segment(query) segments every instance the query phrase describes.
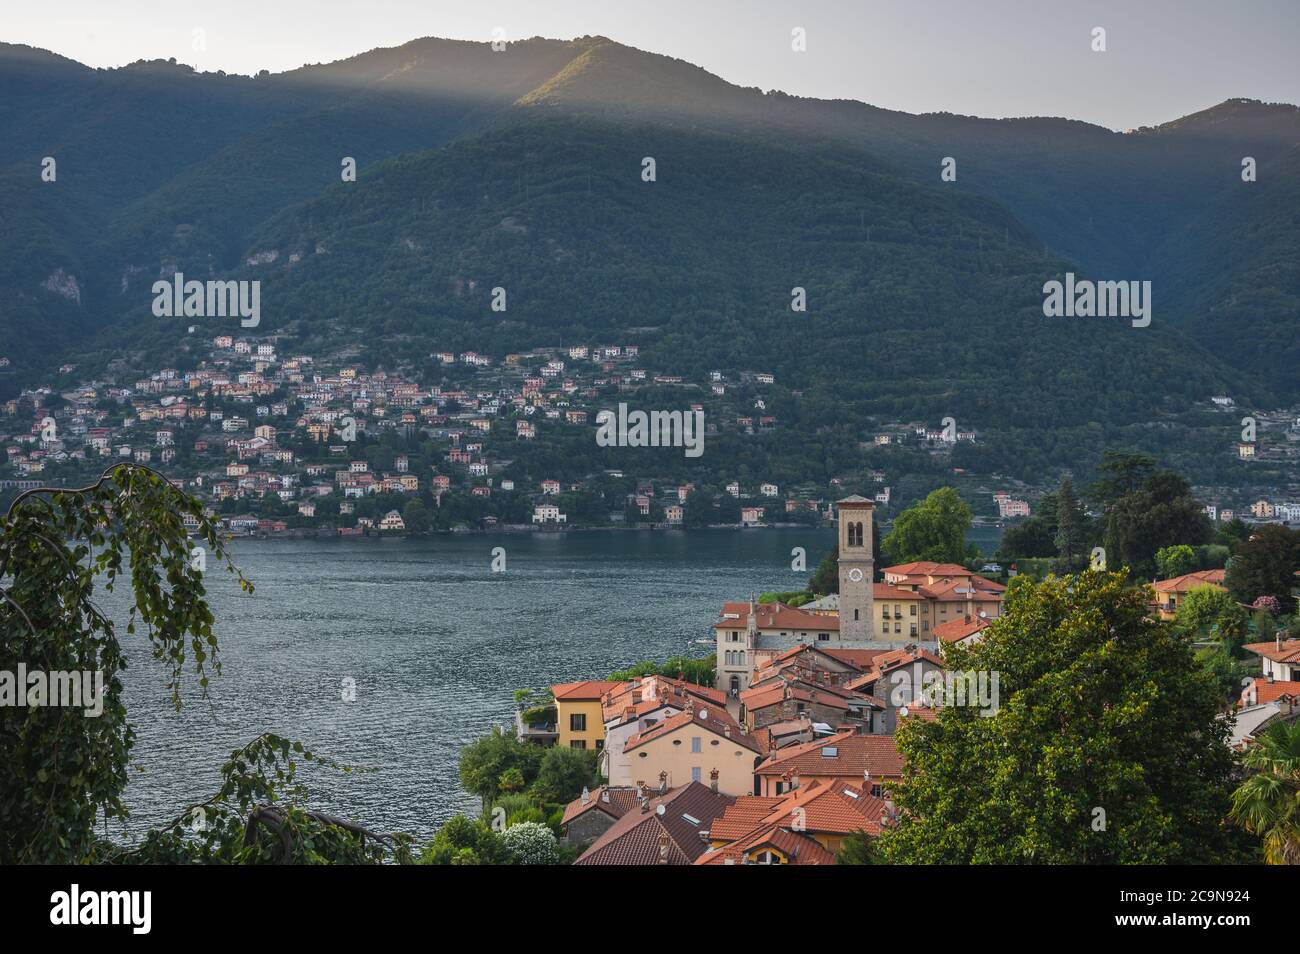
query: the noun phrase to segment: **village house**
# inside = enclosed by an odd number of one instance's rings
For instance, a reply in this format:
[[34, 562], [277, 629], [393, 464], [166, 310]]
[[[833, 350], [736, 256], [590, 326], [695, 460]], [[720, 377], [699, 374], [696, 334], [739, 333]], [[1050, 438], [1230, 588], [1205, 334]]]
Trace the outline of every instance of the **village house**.
[[651, 675], [620, 684], [602, 698], [602, 715], [605, 737], [600, 764], [601, 773], [614, 785], [633, 785], [637, 780], [631, 759], [624, 751], [628, 740], [653, 726], [685, 711], [690, 700], [699, 705], [709, 705], [725, 708], [725, 699], [721, 691], [658, 675]]
[[1279, 638], [1273, 641], [1245, 644], [1242, 648], [1261, 657], [1262, 661], [1262, 675], [1265, 680], [1273, 680], [1279, 682], [1288, 682], [1300, 680], [1300, 639], [1295, 638], [1283, 639]]
[[757, 794], [768, 796], [778, 796], [813, 782], [829, 785], [838, 780], [864, 788], [868, 793], [880, 797], [884, 794], [883, 784], [901, 778], [903, 761], [893, 735], [867, 735], [847, 731], [787, 748], [771, 754], [756, 767], [755, 772], [761, 787]]
[[404, 521], [398, 510], [391, 510], [379, 521], [378, 528], [381, 531], [390, 532], [405, 531], [405, 526]]
[[755, 761], [762, 753], [758, 742], [741, 728], [723, 707], [694, 704], [689, 698], [687, 709], [641, 731], [627, 740], [624, 749], [638, 782], [660, 778], [670, 787], [707, 780], [716, 781], [717, 791], [735, 796], [753, 791]]
[[862, 786], [838, 780], [828, 783], [812, 781], [781, 796], [749, 796], [736, 798], [711, 825], [708, 833], [710, 848], [695, 860], [695, 864], [765, 864], [834, 865], [835, 854], [852, 833], [861, 832], [870, 837], [878, 836], [885, 825], [891, 823], [893, 813], [888, 803], [864, 790]]
[[1208, 587], [1227, 592], [1224, 582], [1226, 573], [1225, 569], [1212, 569], [1193, 572], [1169, 579], [1154, 581], [1151, 585], [1154, 595], [1154, 604], [1161, 620], [1171, 620], [1175, 618], [1179, 606], [1188, 594], [1196, 589]]
[[580, 796], [566, 806], [562, 819], [564, 832], [563, 841], [568, 844], [579, 846], [589, 845], [602, 835], [620, 818], [629, 811], [639, 807], [637, 788], [628, 786], [602, 785], [591, 791], [584, 787]]
[[600, 680], [586, 680], [577, 682], [554, 685], [550, 688], [557, 708], [558, 745], [567, 748], [600, 750], [604, 745], [605, 737], [602, 706], [602, 697], [624, 684], [620, 682]]
[[574, 865], [608, 865], [627, 866], [690, 865], [707, 851], [711, 825], [734, 800], [702, 783], [691, 783], [657, 794], [645, 790], [635, 806], [624, 813], [579, 856]]
[[991, 625], [991, 620], [985, 617], [973, 617], [968, 615], [959, 620], [954, 619], [941, 624], [935, 628], [934, 633], [939, 642], [940, 651], [948, 646], [970, 646], [980, 641], [982, 632]]

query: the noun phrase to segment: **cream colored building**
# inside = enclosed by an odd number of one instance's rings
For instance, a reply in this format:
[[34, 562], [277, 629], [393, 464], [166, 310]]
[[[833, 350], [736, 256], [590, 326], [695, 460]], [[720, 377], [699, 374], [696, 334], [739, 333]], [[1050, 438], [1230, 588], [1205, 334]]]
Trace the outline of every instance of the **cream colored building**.
[[760, 745], [731, 719], [724, 709], [705, 706], [695, 706], [631, 737], [623, 748], [635, 783], [653, 788], [663, 785], [672, 788], [698, 781], [728, 795], [746, 795], [754, 793], [754, 767], [761, 754]]

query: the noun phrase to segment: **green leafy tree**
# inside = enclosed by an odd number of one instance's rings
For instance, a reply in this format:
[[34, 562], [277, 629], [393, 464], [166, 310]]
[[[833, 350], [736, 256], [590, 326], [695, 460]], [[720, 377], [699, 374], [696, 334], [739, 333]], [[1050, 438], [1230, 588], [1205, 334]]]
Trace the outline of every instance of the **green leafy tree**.
[[565, 748], [554, 746], [545, 749], [537, 776], [530, 789], [533, 796], [544, 802], [566, 803], [577, 797], [584, 787], [595, 785], [597, 752], [589, 750]]
[[1192, 571], [1196, 563], [1196, 554], [1192, 547], [1185, 544], [1177, 544], [1159, 549], [1156, 553], [1155, 560], [1158, 574], [1161, 579], [1168, 579], [1181, 576]]
[[502, 837], [483, 821], [456, 814], [442, 826], [419, 858], [419, 863], [431, 865], [496, 865], [513, 863], [513, 856], [503, 842]]
[[1108, 452], [1099, 468], [1104, 476], [1091, 490], [1104, 509], [1102, 540], [1109, 566], [1128, 565], [1139, 577], [1150, 578], [1156, 574], [1155, 554], [1162, 548], [1178, 544], [1196, 545], [1207, 541], [1211, 527], [1200, 502], [1195, 499], [1185, 478], [1171, 471], [1156, 470], [1153, 459], [1140, 455]]
[[1246, 675], [1246, 666], [1237, 660], [1220, 644], [1202, 649], [1196, 653], [1197, 662], [1215, 680], [1220, 690], [1220, 701], [1226, 704], [1231, 702], [1239, 696], [1241, 681]]
[[1265, 860], [1270, 864], [1300, 865], [1300, 721], [1277, 723], [1264, 732], [1257, 745], [1251, 746], [1242, 758], [1243, 766], [1250, 775], [1233, 794], [1231, 817], [1244, 828], [1262, 839]]
[[809, 581], [808, 586], [809, 591], [820, 596], [838, 593], [838, 544], [832, 548], [831, 552], [821, 560]]
[[503, 844], [515, 863], [522, 865], [555, 865], [560, 863], [560, 854], [556, 837], [546, 825], [536, 822], [522, 822], [506, 829], [501, 838]]
[[249, 594], [254, 589], [226, 558], [219, 529], [198, 503], [150, 468], [119, 463], [84, 489], [40, 488], [19, 494], [8, 509], [0, 540], [0, 654], [0, 671], [13, 671], [21, 661], [30, 671], [102, 673], [102, 711], [94, 718], [60, 705], [0, 708], [0, 863], [291, 863], [358, 862], [409, 858], [409, 838], [376, 834], [354, 824], [303, 807], [308, 792], [297, 776], [298, 759], [349, 771], [280, 736], [265, 734], [234, 753], [221, 769], [222, 785], [209, 800], [182, 809], [171, 822], [149, 831], [133, 846], [112, 843], [95, 828], [127, 817], [121, 797], [135, 736], [123, 699], [119, 675], [126, 665], [117, 625], [92, 600], [96, 589], [130, 588], [129, 637], [142, 628], [164, 670], [174, 707], [182, 707], [182, 678], [188, 672], [205, 696], [210, 675], [220, 671], [215, 621], [205, 597], [204, 574], [223, 565]]
[[848, 833], [842, 842], [840, 847], [835, 856], [835, 865], [872, 865], [882, 863], [879, 858], [874, 839], [863, 831], [859, 830]]
[[417, 499], [408, 502], [403, 509], [402, 514], [403, 522], [408, 532], [417, 533], [424, 533], [430, 531], [433, 527], [433, 520], [424, 503]]
[[1062, 480], [1057, 492], [1056, 509], [1057, 526], [1054, 541], [1062, 568], [1067, 571], [1077, 568], [1086, 546], [1085, 535], [1086, 514], [1076, 499], [1071, 480], [1067, 477]]
[[1227, 641], [1230, 652], [1235, 652], [1234, 641], [1245, 633], [1246, 614], [1229, 593], [1216, 586], [1206, 585], [1192, 588], [1183, 598], [1176, 612], [1176, 625], [1191, 638], [1212, 638]]
[[899, 514], [890, 533], [882, 543], [892, 561], [899, 563], [926, 561], [962, 563], [978, 557], [978, 550], [972, 545], [967, 544], [965, 536], [971, 525], [972, 513], [968, 504], [949, 486], [931, 492], [923, 501]]
[[997, 554], [1000, 560], [1010, 562], [1018, 559], [1050, 557], [1058, 553], [1057, 545], [1048, 522], [1040, 517], [1032, 517], [1006, 529], [1000, 542]]
[[1268, 524], [1254, 529], [1246, 540], [1240, 543], [1227, 568], [1225, 582], [1234, 599], [1245, 604], [1252, 604], [1260, 596], [1274, 596], [1285, 609], [1293, 609], [1296, 603], [1289, 593], [1295, 581], [1295, 571], [1300, 568], [1300, 530], [1291, 530], [1278, 524]]
[[490, 733], [475, 740], [461, 750], [459, 768], [461, 782], [466, 791], [478, 795], [485, 805], [504, 793], [501, 784], [504, 779], [513, 783], [515, 776], [506, 774], [512, 769], [518, 771], [526, 787], [536, 778], [543, 754], [543, 748], [519, 740], [511, 733], [507, 733], [495, 726]]
[[898, 745], [905, 758], [903, 779], [890, 789], [901, 814], [898, 826], [882, 834], [880, 845], [888, 861], [906, 863], [1173, 863], [1222, 862], [1240, 858], [1240, 841], [1225, 822], [1232, 789], [1233, 757], [1227, 745], [1228, 725], [1218, 718], [1218, 688], [1193, 659], [1189, 641], [1167, 624], [1150, 619], [1144, 591], [1125, 586], [1123, 572], [1090, 572], [1038, 582], [1015, 580], [1006, 593], [1005, 615], [994, 622], [980, 644], [948, 650], [949, 669], [1000, 674], [996, 713], [986, 717], [979, 706], [943, 706], [935, 721], [908, 720], [898, 729]]

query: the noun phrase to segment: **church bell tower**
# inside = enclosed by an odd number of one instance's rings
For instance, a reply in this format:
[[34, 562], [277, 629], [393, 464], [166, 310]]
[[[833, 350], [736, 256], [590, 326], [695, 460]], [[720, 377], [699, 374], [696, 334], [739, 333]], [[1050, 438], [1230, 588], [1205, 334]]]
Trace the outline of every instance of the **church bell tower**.
[[864, 642], [876, 639], [873, 611], [873, 590], [874, 568], [872, 549], [872, 516], [874, 503], [863, 496], [853, 495], [837, 502], [838, 519], [839, 603], [839, 637], [842, 642]]

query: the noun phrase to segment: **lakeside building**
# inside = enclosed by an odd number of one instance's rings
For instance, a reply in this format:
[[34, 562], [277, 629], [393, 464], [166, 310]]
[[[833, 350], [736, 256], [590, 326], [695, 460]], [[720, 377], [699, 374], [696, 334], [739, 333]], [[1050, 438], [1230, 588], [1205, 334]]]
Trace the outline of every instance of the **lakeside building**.
[[561, 747], [581, 749], [599, 749], [603, 747], [605, 736], [602, 714], [602, 697], [623, 683], [601, 680], [587, 680], [578, 682], [554, 685], [552, 690], [557, 712], [558, 743]]
[[717, 687], [737, 697], [755, 684], [755, 672], [789, 650], [808, 644], [827, 650], [894, 650], [912, 644], [937, 651], [941, 643], [938, 627], [968, 619], [991, 619], [1000, 616], [1004, 587], [956, 564], [917, 562], [884, 568], [884, 583], [874, 581], [874, 562], [871, 549], [874, 502], [856, 494], [838, 501], [839, 592], [795, 609], [782, 603], [726, 602], [713, 626], [715, 636]]

